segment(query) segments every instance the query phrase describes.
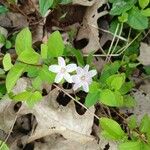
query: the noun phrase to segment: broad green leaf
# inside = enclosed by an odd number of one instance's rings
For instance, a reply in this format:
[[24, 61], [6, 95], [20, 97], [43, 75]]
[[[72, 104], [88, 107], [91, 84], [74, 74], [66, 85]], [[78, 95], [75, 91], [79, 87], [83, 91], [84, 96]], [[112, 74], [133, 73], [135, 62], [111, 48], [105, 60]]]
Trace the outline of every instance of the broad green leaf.
[[128, 18], [128, 13], [122, 13], [122, 15], [118, 17], [118, 20], [123, 23], [126, 22], [127, 22]]
[[137, 117], [133, 115], [129, 117], [128, 125], [131, 130], [132, 128], [132, 130], [136, 128], [137, 126]]
[[122, 95], [126, 94], [127, 93], [134, 87], [134, 83], [130, 81], [131, 82], [126, 82], [121, 86], [120, 90], [119, 90]]
[[122, 74], [118, 74], [112, 75], [106, 80], [107, 84], [113, 89], [115, 90], [119, 90], [125, 81], [125, 75], [123, 72]]
[[143, 16], [150, 17], [150, 8], [146, 8], [148, 9], [141, 10], [141, 13]]
[[[1, 47], [5, 44], [6, 39], [4, 35], [0, 33], [0, 47]], [[2, 45], [2, 46], [1, 46], [1, 45]]]
[[42, 67], [39, 73], [39, 78], [40, 76], [41, 80], [50, 84], [53, 83], [56, 75], [55, 73], [51, 72], [48, 70], [48, 65], [47, 67], [46, 65]]
[[26, 68], [25, 72], [27, 72], [27, 76], [31, 78], [34, 78], [38, 76], [40, 71], [40, 67], [30, 65], [29, 64]]
[[8, 93], [10, 93], [12, 89], [15, 85], [17, 81], [24, 71], [24, 70], [26, 66], [25, 64], [17, 63], [19, 64], [15, 64], [10, 70], [7, 75], [6, 80], [6, 88]]
[[39, 7], [41, 15], [44, 17], [49, 8], [53, 5], [53, 1], [55, 0], [39, 0]]
[[144, 66], [144, 69], [147, 75], [150, 75], [150, 66]]
[[110, 13], [112, 15], [122, 15], [120, 14], [124, 13], [132, 8], [136, 2], [136, 0], [115, 0], [114, 2], [113, 0], [113, 5], [111, 10]]
[[41, 56], [40, 58], [40, 55], [38, 53], [34, 52], [35, 51], [31, 49], [27, 51], [24, 51], [19, 55], [18, 60], [27, 64], [39, 64]]
[[120, 62], [116, 61], [113, 63], [105, 65], [103, 70], [102, 71], [100, 79], [101, 82], [104, 83], [108, 77], [116, 73], [117, 73], [117, 72], [121, 65], [120, 66]]
[[108, 89], [104, 89], [106, 90], [102, 90], [100, 93], [100, 102], [103, 104], [114, 107], [119, 107], [123, 105], [123, 99], [122, 95], [118, 92], [116, 92], [118, 91], [114, 92]]
[[136, 102], [134, 98], [133, 97], [129, 95], [125, 95], [123, 98], [123, 106], [125, 107], [132, 108], [130, 107], [135, 107], [136, 106]]
[[139, 4], [139, 6], [143, 9], [148, 6], [148, 5], [150, 2], [150, 0], [138, 0]]
[[143, 142], [142, 144], [141, 142], [142, 146], [141, 149], [144, 150], [150, 150], [150, 144], [147, 144]]
[[63, 55], [64, 49], [65, 48], [61, 35], [59, 31], [54, 31], [56, 32], [53, 32], [50, 36], [48, 40], [48, 57], [58, 57]]
[[27, 51], [31, 49], [32, 47], [32, 38], [31, 33], [29, 29], [30, 28], [24, 28], [17, 36], [16, 38], [15, 47], [17, 55], [20, 55], [23, 51]]
[[42, 81], [40, 77], [38, 76], [32, 81], [32, 85], [34, 89], [39, 90], [40, 90], [42, 83]]
[[20, 93], [14, 96], [13, 95], [13, 100], [18, 101], [24, 101], [31, 107], [32, 107], [38, 102], [42, 99], [42, 96], [40, 92], [38, 91], [33, 92], [27, 91]]
[[119, 150], [141, 150], [141, 142], [137, 141], [136, 142], [133, 141], [129, 142], [123, 143], [119, 145]]
[[132, 8], [129, 12], [128, 19], [127, 23], [133, 28], [138, 30], [142, 30], [147, 28], [148, 26], [148, 18], [142, 15], [140, 11], [137, 7]]
[[8, 40], [6, 40], [5, 45], [6, 49], [10, 49], [12, 47], [12, 43]]
[[42, 59], [47, 59], [48, 48], [47, 44], [41, 44], [41, 55]]
[[100, 95], [99, 90], [98, 92], [92, 93], [88, 93], [88, 95], [86, 97], [85, 101], [85, 105], [86, 107], [90, 107], [94, 105], [95, 103], [96, 105], [96, 101], [97, 102], [99, 98], [99, 93]]
[[98, 82], [94, 81], [89, 85], [89, 93], [94, 93], [100, 90], [100, 84]]
[[11, 57], [9, 53], [8, 53], [4, 56], [3, 61], [3, 66], [5, 71], [7, 71], [11, 69], [13, 65], [11, 62]]
[[144, 116], [141, 121], [140, 128], [140, 130], [142, 133], [146, 133], [150, 134], [150, 118], [147, 114], [145, 115]]
[[113, 139], [111, 140], [121, 140], [124, 136], [125, 138], [125, 133], [124, 132], [121, 128], [119, 124], [115, 121], [111, 119], [107, 118], [102, 118], [104, 117], [100, 118], [100, 125], [101, 127], [105, 132], [106, 133]]
[[0, 14], [2, 14], [8, 12], [8, 9], [4, 6], [0, 5]]
[[5, 73], [5, 72], [1, 67], [0, 69], [0, 75], [4, 75]]
[[9, 148], [6, 144], [5, 142], [4, 144], [4, 142], [0, 140], [0, 150], [9, 150]]

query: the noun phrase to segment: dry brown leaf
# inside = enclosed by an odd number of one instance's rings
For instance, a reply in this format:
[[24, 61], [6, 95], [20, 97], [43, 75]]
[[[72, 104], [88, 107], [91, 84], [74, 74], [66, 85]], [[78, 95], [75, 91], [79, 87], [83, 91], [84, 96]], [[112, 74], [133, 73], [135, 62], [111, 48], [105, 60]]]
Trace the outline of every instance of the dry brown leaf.
[[91, 6], [97, 1], [95, 0], [73, 0], [73, 2], [71, 3], [80, 5], [85, 6]]
[[82, 49], [83, 53], [86, 54], [90, 53], [91, 52], [95, 52], [101, 48], [101, 46], [99, 40], [99, 31], [97, 23], [97, 20], [101, 17], [109, 13], [107, 11], [103, 11], [99, 13], [98, 10], [101, 7], [108, 2], [106, 1], [108, 0], [102, 0], [100, 1], [96, 1], [92, 6], [87, 8], [86, 13], [83, 20], [83, 25], [80, 29], [78, 33], [77, 38], [76, 40], [87, 39], [89, 42], [87, 46]]
[[141, 64], [146, 65], [150, 65], [150, 46], [149, 45], [145, 43], [141, 43], [140, 50], [140, 54], [138, 58], [138, 60], [139, 60]]

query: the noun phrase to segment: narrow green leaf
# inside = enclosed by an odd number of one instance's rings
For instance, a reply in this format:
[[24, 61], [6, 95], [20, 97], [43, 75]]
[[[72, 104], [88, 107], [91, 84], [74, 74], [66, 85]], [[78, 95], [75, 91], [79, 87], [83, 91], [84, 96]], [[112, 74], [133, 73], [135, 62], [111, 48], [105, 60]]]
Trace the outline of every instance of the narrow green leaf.
[[64, 49], [65, 48], [61, 35], [59, 31], [54, 31], [56, 32], [53, 32], [50, 36], [48, 40], [48, 57], [58, 57], [63, 55]]
[[86, 97], [85, 101], [85, 105], [86, 107], [90, 107], [94, 105], [95, 103], [96, 105], [96, 101], [97, 102], [99, 98], [99, 94], [101, 93], [97, 92], [94, 92], [96, 93], [88, 93], [88, 95]]
[[32, 48], [32, 38], [31, 33], [29, 29], [30, 28], [25, 28], [17, 35], [15, 45], [16, 52], [19, 56], [23, 51], [27, 51]]
[[139, 4], [139, 6], [143, 9], [147, 7], [150, 1], [148, 0], [138, 0]]
[[15, 85], [17, 81], [24, 71], [24, 70], [26, 66], [25, 64], [17, 63], [19, 64], [15, 64], [10, 70], [7, 75], [6, 80], [6, 88], [8, 93], [10, 93], [12, 89]]
[[5, 71], [7, 71], [11, 69], [13, 65], [11, 62], [11, 57], [9, 53], [8, 53], [4, 56], [3, 61], [3, 66]]
[[105, 131], [105, 133], [109, 134], [113, 141], [114, 140], [121, 140], [124, 136], [125, 138], [125, 133], [124, 132], [121, 128], [119, 124], [115, 121], [111, 119], [107, 118], [102, 118], [104, 117], [100, 118], [100, 124], [101, 128]]
[[119, 150], [131, 150], [129, 149], [134, 150], [141, 150], [141, 142], [137, 141], [138, 142], [131, 142], [133, 141], [129, 142], [123, 143], [119, 145]]
[[39, 7], [41, 15], [44, 17], [49, 8], [53, 5], [53, 1], [55, 0], [39, 0]]
[[27, 64], [39, 64], [41, 56], [40, 58], [40, 55], [38, 53], [34, 52], [35, 51], [31, 49], [27, 51], [24, 51], [19, 55], [18, 60]]

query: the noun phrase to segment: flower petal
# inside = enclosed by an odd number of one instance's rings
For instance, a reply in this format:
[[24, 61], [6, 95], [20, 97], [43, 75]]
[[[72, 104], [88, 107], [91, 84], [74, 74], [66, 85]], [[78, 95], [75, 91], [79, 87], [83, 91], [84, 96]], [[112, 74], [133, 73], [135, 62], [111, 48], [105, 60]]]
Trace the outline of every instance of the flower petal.
[[58, 65], [62, 67], [65, 67], [66, 65], [65, 61], [63, 57], [58, 57]]
[[59, 73], [58, 73], [55, 78], [55, 83], [59, 83], [63, 78], [63, 74]]
[[89, 91], [89, 87], [88, 83], [85, 82], [82, 86], [84, 91], [87, 92]]
[[60, 70], [61, 69], [59, 65], [53, 65], [49, 66], [49, 71], [56, 73], [58, 73]]
[[76, 71], [78, 75], [79, 73], [80, 75], [83, 74], [84, 70], [80, 67], [77, 67]]
[[69, 73], [65, 73], [64, 76], [64, 78], [67, 82], [72, 83], [72, 81], [73, 83], [72, 78]]
[[97, 71], [96, 70], [92, 70], [88, 72], [88, 74], [90, 77], [94, 77], [97, 73]]
[[89, 68], [89, 65], [87, 65], [84, 67], [84, 71], [87, 72], [88, 72]]
[[68, 72], [72, 72], [76, 70], [77, 69], [77, 65], [75, 64], [70, 64], [66, 66], [67, 73]]
[[78, 75], [73, 75], [72, 78], [73, 82], [76, 83], [80, 82], [79, 77]]
[[81, 87], [81, 83], [79, 81], [77, 84], [76, 82], [73, 86], [73, 89], [74, 91]]

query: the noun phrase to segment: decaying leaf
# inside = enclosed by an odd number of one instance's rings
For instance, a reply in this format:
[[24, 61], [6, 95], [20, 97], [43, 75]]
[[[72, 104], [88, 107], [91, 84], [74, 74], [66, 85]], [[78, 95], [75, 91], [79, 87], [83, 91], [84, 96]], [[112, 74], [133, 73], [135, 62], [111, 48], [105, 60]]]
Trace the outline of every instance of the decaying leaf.
[[88, 42], [87, 46], [82, 49], [83, 51], [83, 53], [87, 54], [91, 52], [95, 52], [101, 48], [99, 41], [99, 31], [97, 22], [99, 18], [109, 13], [107, 12], [109, 11], [106, 11], [98, 12], [98, 9], [103, 6], [103, 5], [107, 3], [107, 0], [102, 0], [100, 1], [96, 1], [92, 6], [87, 8], [86, 13], [83, 20], [83, 25], [80, 29], [78, 33], [77, 38], [76, 40], [79, 41], [77, 40], [87, 39], [88, 41]]
[[97, 1], [95, 0], [73, 0], [73, 2], [71, 3], [76, 4], [86, 6], [91, 6]]
[[150, 65], [150, 46], [149, 45], [145, 43], [141, 43], [140, 50], [140, 54], [138, 58], [139, 62], [144, 65]]

